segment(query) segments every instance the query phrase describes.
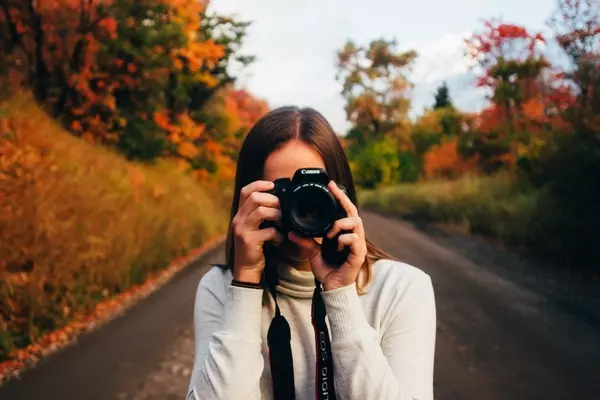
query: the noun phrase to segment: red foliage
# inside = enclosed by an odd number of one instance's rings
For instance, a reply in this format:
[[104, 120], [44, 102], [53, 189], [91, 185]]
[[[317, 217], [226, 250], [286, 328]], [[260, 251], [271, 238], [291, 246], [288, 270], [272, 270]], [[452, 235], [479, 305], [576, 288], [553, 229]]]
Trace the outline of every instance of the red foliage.
[[533, 133], [550, 128], [552, 124], [562, 124], [562, 112], [573, 103], [575, 97], [564, 79], [564, 73], [560, 71], [552, 71], [543, 51], [546, 41], [540, 33], [531, 33], [526, 28], [512, 24], [507, 24], [494, 20], [485, 22], [485, 28], [482, 33], [476, 34], [466, 41], [469, 56], [480, 67], [478, 86], [488, 87], [493, 93], [491, 97], [492, 105], [483, 112], [479, 119], [479, 127], [482, 133], [494, 132], [511, 137], [517, 132], [525, 131]]
[[[467, 48], [467, 55], [474, 61], [489, 75], [489, 69], [500, 61], [503, 60], [524, 61], [531, 58], [537, 58], [541, 57], [541, 50], [546, 41], [540, 33], [531, 33], [521, 26], [511, 24], [503, 23], [497, 20], [484, 21], [485, 30], [481, 33], [475, 34], [470, 38], [465, 41]], [[485, 85], [487, 81], [483, 80], [479, 85]]]

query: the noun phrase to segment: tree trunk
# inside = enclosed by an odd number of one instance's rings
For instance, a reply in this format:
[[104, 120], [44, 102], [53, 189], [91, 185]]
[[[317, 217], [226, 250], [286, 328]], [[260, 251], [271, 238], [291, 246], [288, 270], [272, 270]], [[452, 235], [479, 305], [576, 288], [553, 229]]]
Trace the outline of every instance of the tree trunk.
[[32, 28], [34, 32], [35, 59], [34, 72], [35, 77], [34, 90], [37, 100], [44, 101], [48, 98], [48, 89], [50, 73], [43, 59], [43, 49], [45, 42], [45, 34], [42, 27], [42, 22], [41, 15], [36, 12], [33, 2], [33, 0], [28, 0], [28, 9], [32, 22]]

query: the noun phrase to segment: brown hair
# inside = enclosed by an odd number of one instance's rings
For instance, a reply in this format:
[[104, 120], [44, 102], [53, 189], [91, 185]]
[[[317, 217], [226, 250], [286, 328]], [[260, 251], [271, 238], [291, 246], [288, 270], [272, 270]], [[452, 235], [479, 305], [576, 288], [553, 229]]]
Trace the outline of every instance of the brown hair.
[[[251, 128], [242, 145], [237, 163], [235, 184], [231, 210], [230, 221], [226, 243], [226, 266], [233, 271], [234, 259], [234, 244], [231, 223], [237, 212], [240, 196], [240, 192], [243, 187], [254, 181], [262, 179], [264, 166], [269, 155], [288, 142], [295, 139], [300, 140], [314, 148], [322, 156], [329, 177], [336, 182], [345, 185], [349, 199], [358, 207], [355, 188], [349, 164], [341, 144], [327, 120], [318, 112], [311, 108], [301, 108], [290, 106], [275, 109], [267, 113]], [[361, 269], [363, 276], [362, 282], [357, 282], [359, 292], [363, 293], [364, 288], [371, 278], [371, 264], [380, 259], [391, 257], [379, 249], [367, 239], [368, 256]]]

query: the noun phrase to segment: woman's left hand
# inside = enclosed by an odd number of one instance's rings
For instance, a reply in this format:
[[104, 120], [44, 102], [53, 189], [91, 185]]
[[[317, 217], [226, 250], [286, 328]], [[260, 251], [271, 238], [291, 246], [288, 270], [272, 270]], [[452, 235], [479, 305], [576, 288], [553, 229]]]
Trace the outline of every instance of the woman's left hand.
[[366, 259], [367, 253], [366, 239], [363, 224], [356, 207], [347, 196], [334, 182], [330, 181], [328, 187], [346, 211], [347, 217], [337, 220], [327, 236], [333, 239], [341, 230], [349, 232], [341, 235], [338, 240], [338, 251], [344, 246], [349, 246], [350, 253], [343, 265], [337, 268], [328, 265], [323, 259], [321, 253], [321, 244], [312, 238], [302, 238], [290, 232], [289, 239], [302, 248], [310, 262], [314, 276], [322, 283], [325, 291], [334, 290], [351, 284], [355, 282], [361, 267]]

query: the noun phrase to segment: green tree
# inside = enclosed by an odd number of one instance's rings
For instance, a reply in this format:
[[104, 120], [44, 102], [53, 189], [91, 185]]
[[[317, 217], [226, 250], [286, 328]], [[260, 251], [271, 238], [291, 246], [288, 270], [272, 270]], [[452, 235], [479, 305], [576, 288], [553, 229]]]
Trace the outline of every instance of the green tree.
[[351, 165], [356, 184], [362, 187], [370, 189], [374, 188], [380, 185], [388, 185], [398, 182], [400, 176], [400, 162], [394, 141], [389, 137], [370, 140], [351, 162]]
[[453, 108], [453, 105], [451, 101], [449, 93], [449, 89], [445, 80], [438, 88], [435, 97], [435, 102], [433, 107], [434, 109], [449, 108]]

